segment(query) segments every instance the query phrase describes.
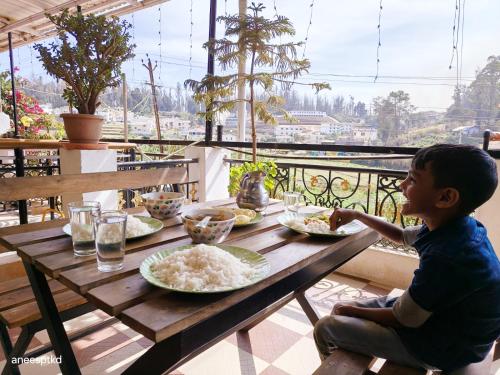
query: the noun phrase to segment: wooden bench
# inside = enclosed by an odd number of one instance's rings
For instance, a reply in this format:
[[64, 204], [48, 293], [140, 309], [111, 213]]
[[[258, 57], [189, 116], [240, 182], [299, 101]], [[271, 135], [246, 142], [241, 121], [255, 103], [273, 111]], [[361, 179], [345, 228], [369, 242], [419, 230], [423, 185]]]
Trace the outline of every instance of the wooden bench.
[[[424, 374], [446, 375], [438, 371], [434, 372], [400, 365], [386, 360], [368, 356], [363, 354], [353, 352], [342, 349], [336, 349], [329, 357], [324, 360], [319, 368], [314, 373], [314, 375], [367, 375], [371, 374], [388, 375], [426, 375]], [[492, 360], [495, 349], [495, 344], [490, 353], [483, 363], [468, 367], [454, 372], [449, 375], [489, 375], [484, 369], [491, 365]], [[400, 289], [393, 289], [388, 296], [395, 297], [400, 296], [404, 291]], [[376, 360], [384, 362], [377, 372], [371, 370]], [[500, 350], [500, 345], [498, 341], [496, 343], [496, 350]]]
[[[31, 198], [43, 198], [57, 196], [67, 193], [83, 193], [109, 190], [128, 189], [171, 184], [180, 184], [191, 183], [188, 178], [187, 169], [183, 167], [79, 174], [75, 175], [64, 175], [10, 178], [2, 181], [2, 189], [0, 189], [0, 201], [25, 200]], [[44, 329], [37, 303], [32, 291], [28, 277], [22, 276], [0, 283], [0, 342], [6, 358], [6, 365], [2, 373], [19, 373], [17, 366], [11, 364], [10, 358], [24, 356], [31, 340], [36, 332]], [[4, 228], [0, 228], [0, 251], [11, 250], [6, 242], [2, 242], [1, 238], [8, 237], [10, 242], [15, 237], [15, 244], [34, 245], [42, 239], [53, 236], [55, 231], [59, 231], [62, 239], [64, 235], [61, 228], [68, 220], [54, 220], [49, 222], [27, 224]], [[55, 280], [49, 280], [49, 285], [58, 309], [61, 313], [61, 319], [65, 321], [94, 310], [93, 306], [84, 298], [70, 290]], [[11, 340], [8, 333], [8, 329], [21, 327], [21, 332], [14, 345]], [[48, 346], [25, 355], [29, 357], [38, 356], [52, 349]], [[37, 240], [27, 237], [24, 232], [39, 229]], [[99, 325], [88, 330], [78, 333], [73, 338], [82, 336], [100, 328]]]

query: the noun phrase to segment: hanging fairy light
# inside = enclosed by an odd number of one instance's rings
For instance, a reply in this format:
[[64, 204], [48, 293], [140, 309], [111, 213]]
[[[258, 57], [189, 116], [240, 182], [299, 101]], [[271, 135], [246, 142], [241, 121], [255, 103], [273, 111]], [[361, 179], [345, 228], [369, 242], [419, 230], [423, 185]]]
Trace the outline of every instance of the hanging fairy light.
[[[189, 62], [189, 77], [191, 80], [192, 70], [192, 57], [193, 37], [193, 0], [191, 0], [190, 3], [190, 36], [189, 34], [190, 39], [190, 43]], [[226, 4], [227, 4], [227, 0], [226, 0]]]
[[310, 26], [311, 28], [312, 22], [313, 13], [314, 1], [316, 0], [312, 0], [310, 6], [310, 14], [309, 21], [306, 32], [306, 36], [305, 38], [303, 51], [302, 55], [302, 59], [306, 58], [305, 57], [306, 49], [309, 36]]
[[275, 15], [275, 18], [278, 18], [278, 13], [276, 4], [276, 0], [273, 0], [273, 7]]
[[[458, 88], [461, 83], [461, 75], [463, 55], [463, 30], [465, 7], [465, 0], [456, 0], [455, 4], [453, 21], [452, 38], [452, 52], [449, 67], [450, 71], [452, 69], [454, 61], [456, 57], [456, 84]], [[460, 46], [460, 52], [459, 49], [459, 44]]]
[[33, 54], [32, 45], [29, 45], [30, 57], [31, 76], [33, 79], [34, 77], [34, 71], [33, 58]]
[[454, 16], [452, 32], [452, 50], [451, 57], [449, 65], [449, 71], [450, 69], [451, 71], [456, 52], [456, 45], [457, 25], [457, 16], [459, 7], [458, 6], [458, 0], [455, 0], [455, 5]]
[[377, 24], [378, 32], [378, 40], [377, 49], [376, 70], [376, 74], [374, 79], [374, 83], [377, 81], [379, 73], [380, 56], [381, 38], [381, 17], [383, 8], [382, 4], [382, 0], [380, 0], [379, 7], [378, 26]]
[[160, 62], [159, 73], [159, 79], [161, 82], [162, 68], [162, 64], [161, 62], [163, 61], [162, 56], [162, 21], [161, 4], [158, 8], [159, 16], [158, 23], [159, 21], [159, 32], [158, 30], [159, 37], [159, 41], [158, 45], [159, 49], [159, 58]]
[[459, 69], [460, 82], [461, 84], [462, 76], [462, 69], [463, 49], [463, 43], [464, 39], [463, 36], [464, 30], [465, 10], [465, 0], [463, 0], [462, 5], [462, 17], [461, 30], [460, 57], [460, 71]]
[[[136, 45], [135, 36], [135, 20], [134, 13], [132, 13], [132, 34], [133, 44]], [[134, 81], [135, 79], [135, 59], [132, 59], [132, 77]]]

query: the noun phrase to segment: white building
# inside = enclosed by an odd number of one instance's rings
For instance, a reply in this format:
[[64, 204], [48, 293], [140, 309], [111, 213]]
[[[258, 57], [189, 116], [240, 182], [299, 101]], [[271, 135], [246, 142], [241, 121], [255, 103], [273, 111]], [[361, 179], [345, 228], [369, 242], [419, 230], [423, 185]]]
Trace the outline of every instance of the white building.
[[357, 143], [365, 144], [369, 144], [376, 141], [378, 136], [377, 130], [376, 128], [368, 127], [363, 127], [359, 126], [357, 127], [353, 127], [352, 132], [352, 139]]
[[336, 121], [338, 122], [334, 122], [326, 123], [322, 124], [320, 130], [321, 134], [328, 135], [334, 135], [350, 133], [352, 132], [353, 124], [353, 123], [340, 122]]

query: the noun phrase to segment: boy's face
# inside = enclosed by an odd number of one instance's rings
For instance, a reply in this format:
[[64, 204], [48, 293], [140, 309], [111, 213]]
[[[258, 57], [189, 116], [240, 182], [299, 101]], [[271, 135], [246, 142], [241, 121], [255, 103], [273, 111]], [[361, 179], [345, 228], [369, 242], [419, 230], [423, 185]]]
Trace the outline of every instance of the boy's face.
[[441, 189], [436, 189], [434, 186], [434, 179], [430, 169], [429, 163], [427, 163], [424, 169], [416, 169], [412, 166], [409, 171], [407, 177], [400, 185], [400, 187], [406, 200], [403, 204], [401, 214], [415, 216], [425, 219], [433, 216], [437, 209], [441, 198]]

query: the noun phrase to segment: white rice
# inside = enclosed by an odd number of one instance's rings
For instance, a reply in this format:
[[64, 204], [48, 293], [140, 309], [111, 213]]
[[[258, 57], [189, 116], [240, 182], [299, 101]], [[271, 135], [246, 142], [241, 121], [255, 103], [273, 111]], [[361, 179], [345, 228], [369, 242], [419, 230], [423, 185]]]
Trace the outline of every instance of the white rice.
[[175, 289], [194, 291], [217, 291], [235, 288], [249, 284], [256, 271], [250, 266], [231, 254], [215, 246], [200, 244], [191, 248], [175, 252], [155, 264], [151, 265], [151, 270], [158, 279]]
[[127, 215], [126, 232], [126, 236], [127, 238], [140, 236], [143, 235], [150, 233], [152, 231], [152, 227], [148, 224], [135, 217], [131, 215]]
[[330, 230], [330, 226], [326, 223], [322, 221], [311, 221], [306, 225], [303, 218], [297, 218], [290, 221], [286, 224], [293, 228], [300, 231], [309, 233], [330, 234], [334, 233], [345, 234], [345, 229], [338, 229], [334, 232]]
[[324, 222], [316, 221], [312, 221], [307, 224], [307, 226], [304, 222], [304, 219], [298, 218], [288, 221], [288, 225], [295, 229], [306, 232], [321, 233], [331, 233], [329, 225]]

